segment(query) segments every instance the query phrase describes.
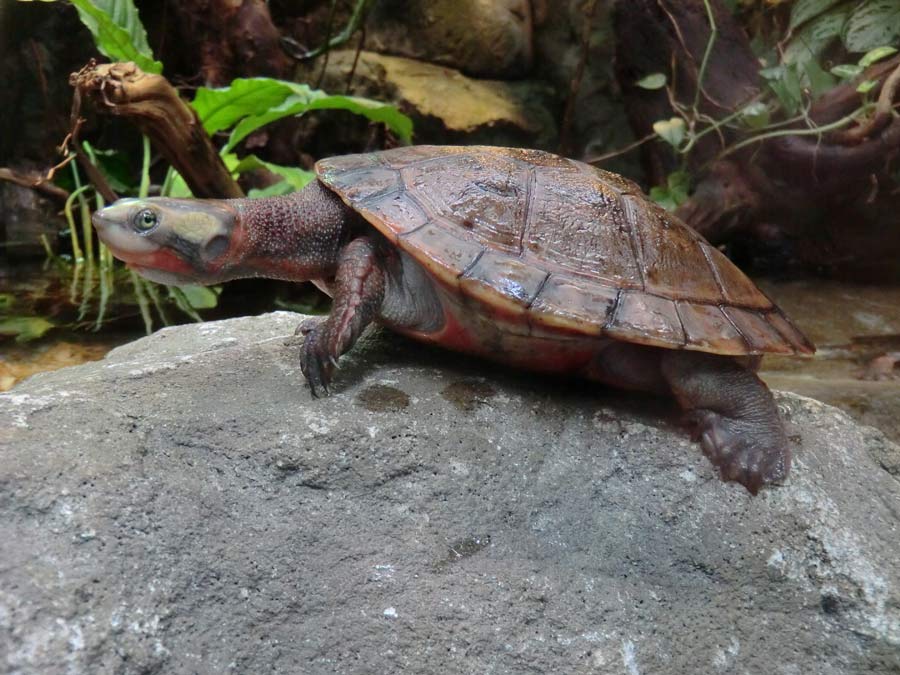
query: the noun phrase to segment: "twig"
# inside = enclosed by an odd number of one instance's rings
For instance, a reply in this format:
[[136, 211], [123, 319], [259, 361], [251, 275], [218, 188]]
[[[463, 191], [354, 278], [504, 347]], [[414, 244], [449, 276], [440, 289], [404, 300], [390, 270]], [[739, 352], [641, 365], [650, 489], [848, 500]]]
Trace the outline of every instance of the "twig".
[[799, 136], [821, 136], [827, 132], [839, 129], [854, 121], [856, 113], [843, 117], [832, 123], [811, 129], [787, 129], [768, 132], [747, 138], [723, 150], [716, 159], [721, 159], [733, 153], [742, 148], [753, 144], [780, 137]]
[[330, 55], [330, 46], [331, 36], [337, 5], [337, 0], [331, 0], [331, 5], [326, 26], [326, 37], [325, 44], [321, 47], [315, 50], [308, 52], [300, 57], [302, 59], [308, 59], [313, 57], [310, 55], [316, 55], [324, 53], [324, 57], [320, 73], [315, 86], [316, 89], [320, 89], [326, 73]]
[[34, 190], [54, 199], [61, 201], [65, 201], [69, 196], [69, 192], [55, 185], [46, 177], [35, 172], [19, 172], [9, 168], [4, 167], [0, 167], [0, 180], [7, 181]]
[[651, 132], [651, 133], [623, 147], [616, 150], [610, 151], [601, 155], [589, 157], [583, 160], [584, 161], [589, 164], [596, 165], [614, 157], [624, 154], [655, 138], [656, 136], [655, 132]]
[[361, 29], [361, 35], [355, 53], [354, 58], [348, 77], [346, 85], [346, 93], [347, 95], [351, 94], [351, 87], [360, 56], [362, 50], [366, 39], [366, 28], [364, 24]]

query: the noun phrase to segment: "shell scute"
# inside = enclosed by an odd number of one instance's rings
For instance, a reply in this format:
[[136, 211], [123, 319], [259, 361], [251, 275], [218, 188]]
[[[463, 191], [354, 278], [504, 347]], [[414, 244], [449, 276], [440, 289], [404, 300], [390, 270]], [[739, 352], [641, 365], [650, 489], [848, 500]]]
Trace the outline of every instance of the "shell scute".
[[812, 345], [735, 265], [678, 219], [649, 201], [632, 181], [572, 160], [535, 150], [482, 147], [417, 146], [328, 159], [316, 163], [319, 180], [427, 270], [437, 282], [479, 301], [487, 312], [503, 310], [526, 321], [532, 329], [551, 336], [555, 330], [571, 334], [607, 336], [636, 343], [725, 354], [812, 353]]
[[467, 295], [504, 306], [507, 310], [517, 314], [525, 311], [541, 289], [548, 276], [547, 272], [536, 267], [525, 263], [518, 259], [488, 250], [459, 278], [460, 287]]
[[655, 346], [680, 347], [686, 345], [685, 335], [676, 309], [674, 301], [638, 291], [622, 291], [612, 317], [606, 327], [606, 332], [614, 337], [621, 337], [626, 340]]
[[523, 185], [521, 165], [510, 157], [475, 154], [458, 153], [441, 158], [412, 164], [400, 169], [406, 191], [414, 195], [435, 219], [456, 224], [471, 232], [471, 236], [487, 246], [514, 253], [519, 251], [527, 206], [526, 191]]

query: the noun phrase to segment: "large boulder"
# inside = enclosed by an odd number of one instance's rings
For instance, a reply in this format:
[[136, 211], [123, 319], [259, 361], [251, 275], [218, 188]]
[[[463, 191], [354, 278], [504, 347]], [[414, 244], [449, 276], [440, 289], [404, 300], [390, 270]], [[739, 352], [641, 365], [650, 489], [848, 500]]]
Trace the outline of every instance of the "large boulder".
[[6, 671], [26, 673], [298, 672], [693, 673], [896, 673], [900, 667], [900, 483], [873, 458], [898, 451], [876, 431], [815, 400], [779, 395], [797, 458], [790, 480], [753, 498], [739, 485], [723, 484], [677, 424], [670, 403], [600, 390], [593, 385], [520, 374], [375, 333], [345, 359], [330, 399], [312, 400], [299, 372], [296, 348], [284, 345], [300, 316], [281, 314], [168, 329], [115, 350], [102, 362], [39, 375], [0, 396], [0, 652]]

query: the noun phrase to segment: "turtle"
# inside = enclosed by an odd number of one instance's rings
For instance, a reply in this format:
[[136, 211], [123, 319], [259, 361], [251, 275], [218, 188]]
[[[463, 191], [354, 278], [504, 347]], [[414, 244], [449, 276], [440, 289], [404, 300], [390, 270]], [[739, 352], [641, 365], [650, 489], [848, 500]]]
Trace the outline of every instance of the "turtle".
[[312, 182], [293, 194], [255, 199], [120, 199], [92, 217], [99, 237], [117, 257], [148, 279], [167, 284], [212, 284], [246, 276], [314, 282], [334, 299], [326, 318], [304, 320], [298, 327], [301, 369], [314, 397], [328, 393], [337, 362], [373, 321], [414, 339], [533, 371], [578, 376], [604, 384], [674, 397], [684, 411], [689, 425], [723, 480], [741, 483], [754, 495], [763, 485], [784, 480], [791, 466], [789, 442], [772, 394], [755, 373], [762, 354], [807, 355], [815, 348], [774, 303], [724, 255], [678, 218], [649, 200], [633, 181], [587, 164], [539, 150], [480, 146], [418, 146], [320, 159]]

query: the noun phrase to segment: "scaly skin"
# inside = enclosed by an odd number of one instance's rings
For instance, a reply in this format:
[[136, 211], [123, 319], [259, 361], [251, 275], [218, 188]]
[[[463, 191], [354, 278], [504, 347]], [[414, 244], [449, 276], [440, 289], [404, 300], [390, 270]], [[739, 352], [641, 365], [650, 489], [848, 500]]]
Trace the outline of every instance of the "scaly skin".
[[116, 255], [148, 278], [165, 283], [217, 283], [235, 278], [255, 276], [315, 282], [333, 295], [333, 309], [326, 319], [302, 323], [297, 329], [305, 338], [301, 352], [301, 368], [314, 396], [327, 392], [338, 360], [373, 321], [420, 340], [527, 369], [570, 374], [629, 389], [674, 395], [694, 426], [696, 437], [724, 480], [740, 482], [754, 495], [763, 484], [785, 479], [791, 463], [788, 442], [770, 392], [758, 378], [735, 358], [703, 353], [665, 349], [585, 336], [564, 335], [531, 327], [488, 306], [463, 303], [456, 292], [439, 284], [410, 258], [401, 253], [317, 181], [291, 196], [256, 200], [121, 200], [94, 215], [98, 235]]

